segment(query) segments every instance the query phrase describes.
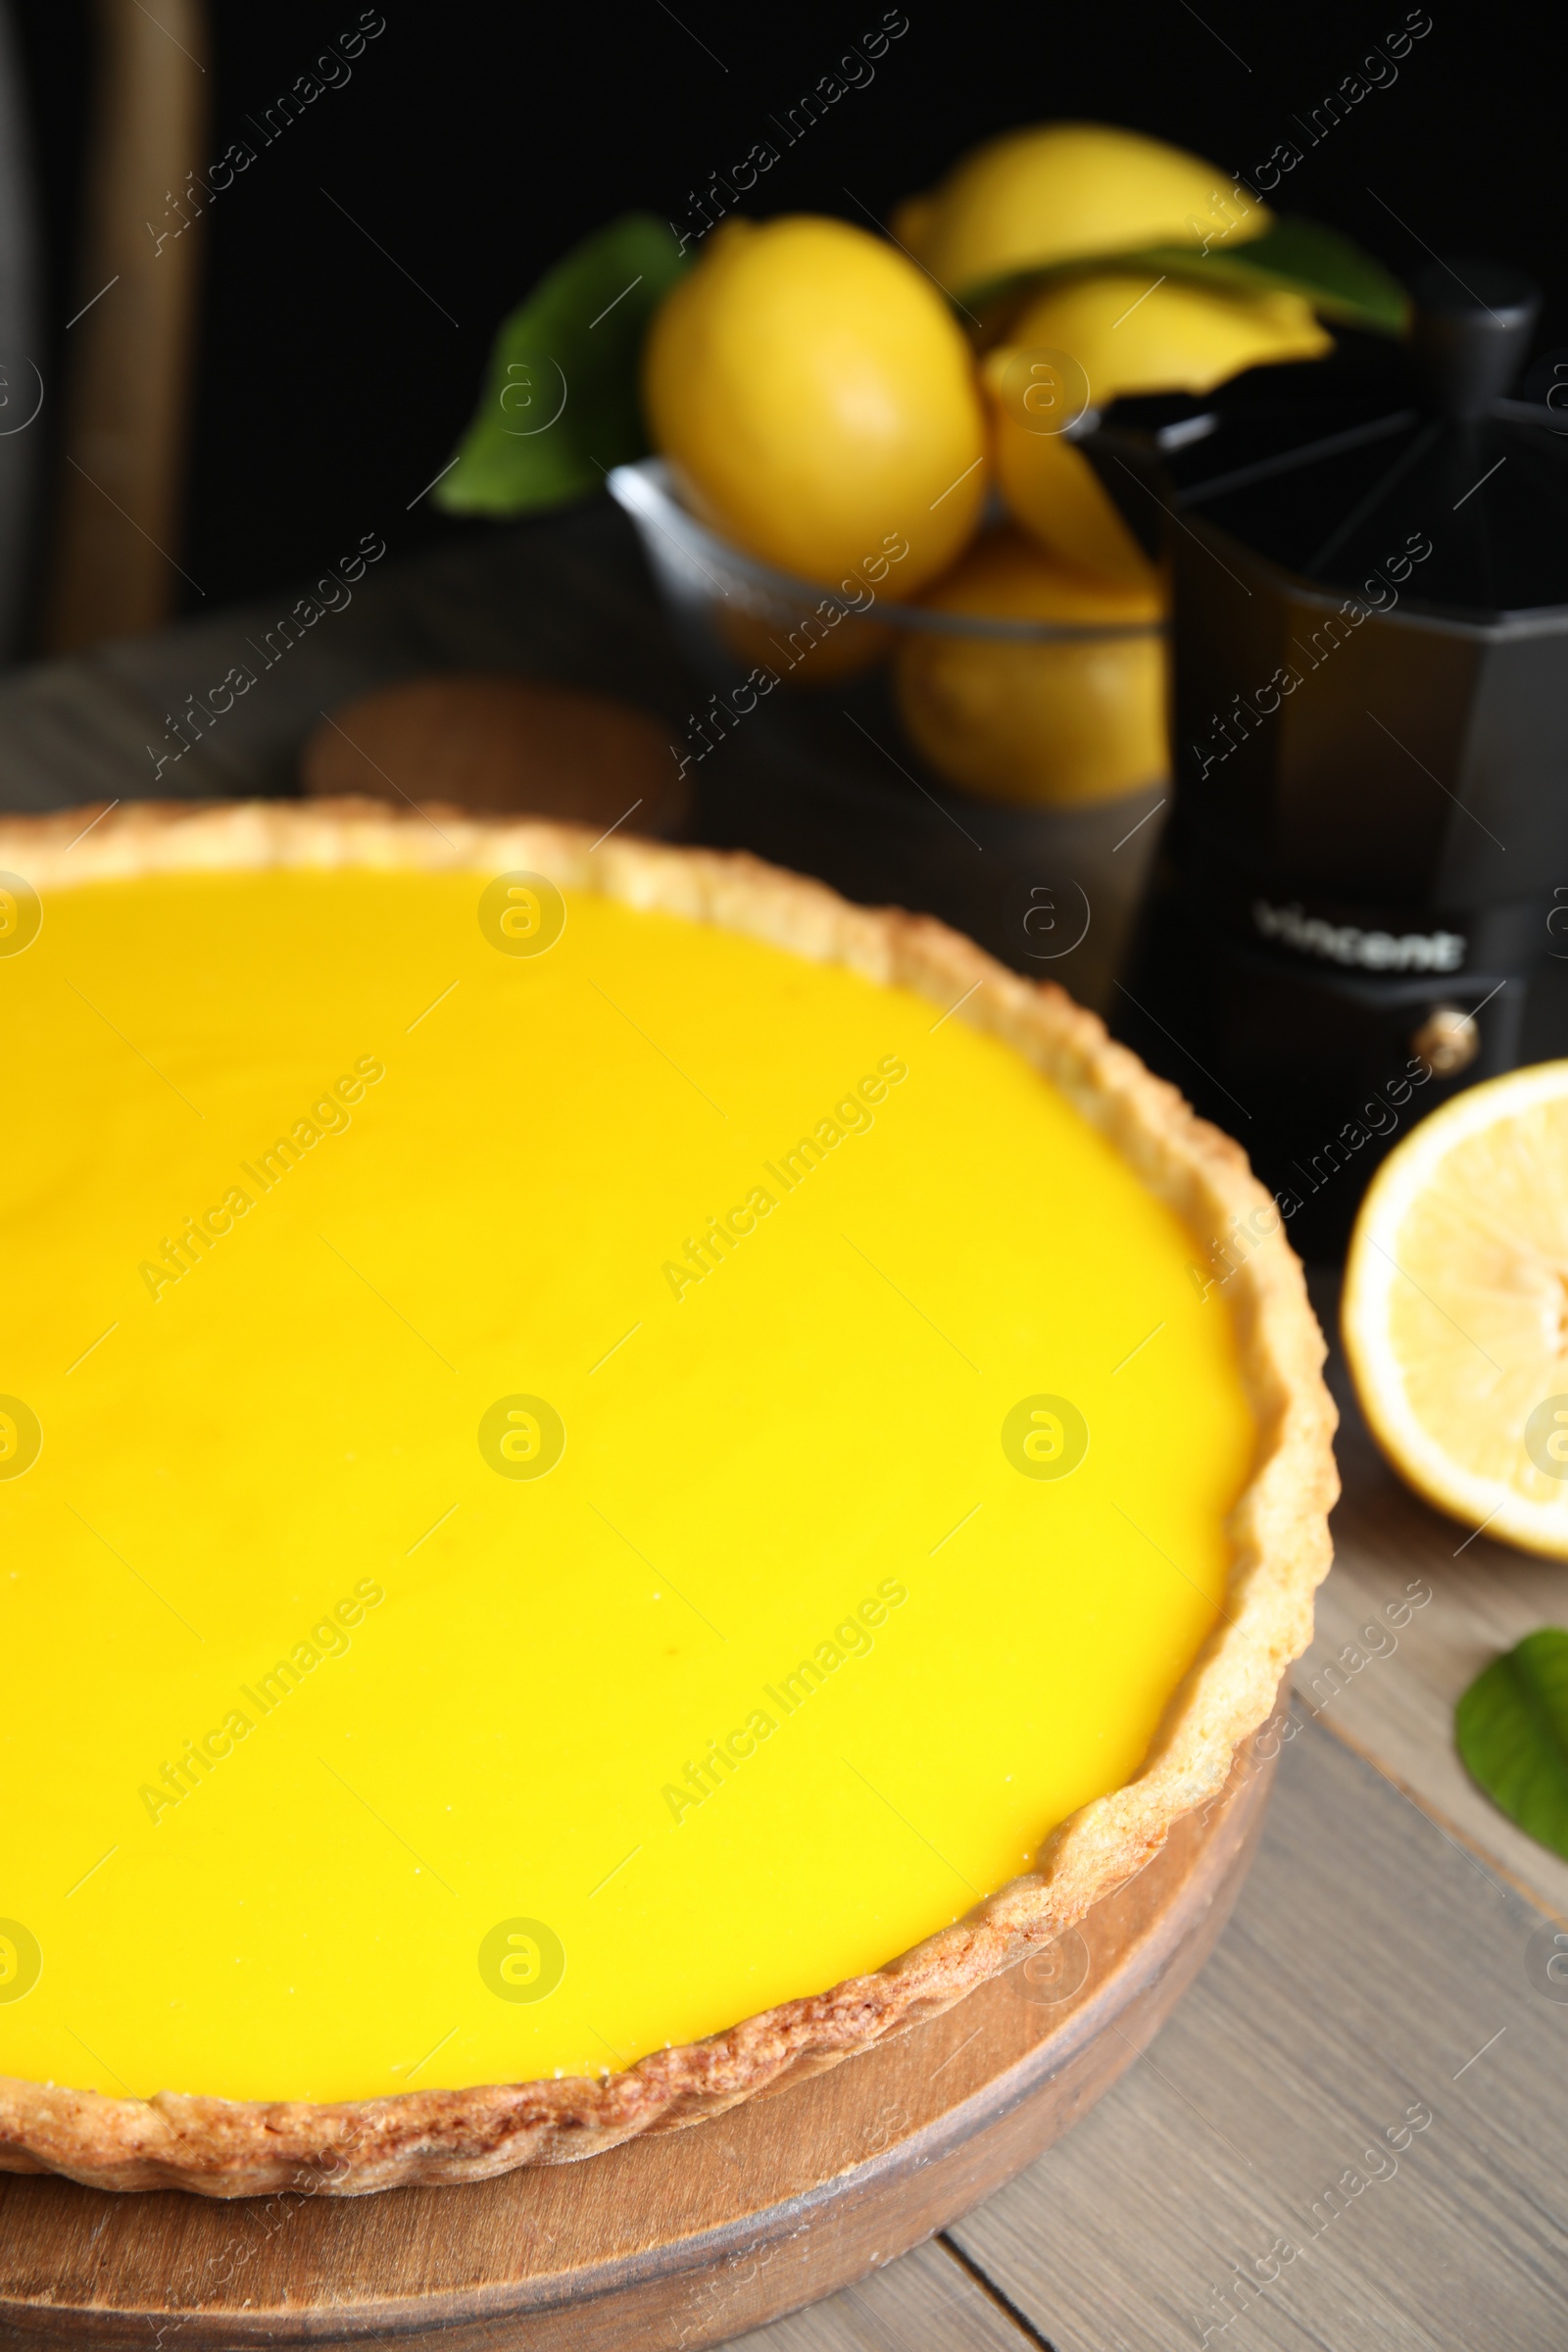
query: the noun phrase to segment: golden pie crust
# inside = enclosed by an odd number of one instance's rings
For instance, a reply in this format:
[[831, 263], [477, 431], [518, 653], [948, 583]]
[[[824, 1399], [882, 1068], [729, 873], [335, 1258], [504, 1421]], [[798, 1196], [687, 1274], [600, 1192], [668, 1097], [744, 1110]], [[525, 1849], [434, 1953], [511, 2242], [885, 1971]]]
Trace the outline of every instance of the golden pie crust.
[[[1253, 1472], [1229, 1521], [1234, 1553], [1225, 1617], [1173, 1696], [1138, 1777], [1063, 1821], [1042, 1844], [1035, 1867], [884, 1968], [773, 2007], [699, 2043], [654, 2051], [618, 2075], [404, 2093], [350, 2103], [243, 2102], [161, 2092], [144, 2101], [0, 2078], [0, 2172], [54, 2172], [102, 2189], [180, 2188], [220, 2198], [293, 2190], [344, 2196], [396, 2186], [484, 2180], [522, 2165], [572, 2162], [643, 2133], [698, 2123], [790, 2078], [836, 2063], [940, 2012], [1074, 1923], [1155, 1855], [1174, 1823], [1223, 1788], [1239, 1745], [1268, 1718], [1285, 1668], [1311, 1641], [1313, 1593], [1331, 1562], [1327, 1515], [1339, 1490], [1331, 1444], [1337, 1416], [1320, 1375], [1325, 1346], [1278, 1217], [1224, 1283], [1237, 1332], [1242, 1375], [1259, 1433]], [[441, 829], [363, 801], [313, 804], [140, 805], [0, 822], [0, 868], [21, 872], [39, 890], [155, 872], [345, 866], [471, 871], [544, 870], [561, 884], [729, 929], [914, 992], [1017, 1050], [1112, 1142], [1142, 1181], [1200, 1238], [1221, 1236], [1270, 1203], [1239, 1146], [1204, 1121], [1056, 986], [1019, 977], [933, 918], [853, 906], [826, 887], [740, 855], [665, 847], [620, 833], [595, 843], [586, 829], [533, 820], [482, 820], [441, 808]]]

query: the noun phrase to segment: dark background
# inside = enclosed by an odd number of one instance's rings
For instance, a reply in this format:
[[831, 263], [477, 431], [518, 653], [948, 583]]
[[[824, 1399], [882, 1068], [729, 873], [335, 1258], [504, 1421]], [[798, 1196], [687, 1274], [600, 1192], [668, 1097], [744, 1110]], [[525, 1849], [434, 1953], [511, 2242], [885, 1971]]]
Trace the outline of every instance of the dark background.
[[[453, 453], [497, 321], [555, 258], [594, 225], [634, 205], [685, 220], [689, 193], [773, 131], [769, 124], [883, 17], [880, 5], [734, 10], [707, 0], [643, 0], [614, 11], [384, 0], [385, 32], [209, 211], [202, 354], [185, 545], [213, 604], [287, 582], [370, 529], [404, 550], [460, 528], [413, 498]], [[760, 183], [752, 207], [878, 216], [987, 133], [1026, 121], [1084, 116], [1136, 126], [1187, 146], [1247, 176], [1312, 108], [1408, 15], [1405, 5], [1260, 8], [1230, 0], [1159, 0], [1134, 7], [958, 6], [909, 0], [907, 32]], [[1568, 31], [1558, 11], [1431, 0], [1432, 26], [1397, 69], [1283, 181], [1272, 202], [1334, 222], [1406, 277], [1435, 250], [1505, 255], [1533, 268], [1547, 291], [1542, 345], [1568, 343], [1561, 123]], [[21, 0], [16, 17], [33, 98], [34, 165], [45, 200], [53, 346], [78, 299], [74, 251], [91, 39], [81, 0]], [[213, 156], [360, 17], [359, 0], [217, 0]], [[323, 187], [377, 240], [372, 245], [325, 199]]]

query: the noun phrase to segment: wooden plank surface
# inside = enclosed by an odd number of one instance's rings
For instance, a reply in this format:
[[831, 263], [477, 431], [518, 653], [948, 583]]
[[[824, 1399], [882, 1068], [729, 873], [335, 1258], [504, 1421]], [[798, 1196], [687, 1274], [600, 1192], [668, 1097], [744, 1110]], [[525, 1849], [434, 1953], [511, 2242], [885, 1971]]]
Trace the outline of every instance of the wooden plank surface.
[[[1335, 1518], [1336, 1567], [1319, 1599], [1317, 1639], [1294, 1674], [1299, 1703], [1410, 1792], [1440, 1822], [1547, 1910], [1568, 1917], [1568, 1864], [1516, 1830], [1468, 1779], [1453, 1747], [1451, 1726], [1454, 1701], [1490, 1659], [1544, 1623], [1568, 1625], [1568, 1566], [1512, 1549], [1441, 1515], [1410, 1494], [1381, 1458], [1356, 1408], [1341, 1351], [1336, 1345], [1329, 1372], [1343, 1417], [1337, 1447], [1346, 1492]], [[1313, 1277], [1314, 1301], [1327, 1331], [1338, 1329], [1338, 1282], [1328, 1273]]]
[[[1568, 1916], [1568, 1868], [1513, 1831], [1467, 1781], [1451, 1748], [1451, 1703], [1486, 1659], [1540, 1622], [1568, 1622], [1568, 1573], [1453, 1527], [1407, 1494], [1378, 1458], [1335, 1365], [1346, 1495], [1337, 1516], [1338, 1565], [1321, 1598], [1318, 1641], [1296, 1672], [1298, 1735], [1288, 1742], [1262, 1854], [1218, 1954], [1155, 2044], [1073, 2135], [952, 2233], [829, 2301], [744, 2340], [751, 2352], [1041, 2343], [1068, 2352], [1212, 2344], [1559, 2350], [1567, 2340], [1568, 2002], [1548, 1997], [1536, 1910]], [[165, 795], [288, 791], [303, 737], [320, 710], [380, 680], [462, 666], [513, 668], [615, 692], [678, 724], [692, 692], [616, 517], [605, 511], [470, 538], [366, 579], [349, 610], [319, 622], [157, 788]], [[282, 594], [254, 607], [21, 674], [0, 683], [0, 805], [37, 808], [147, 792], [167, 713], [213, 683], [293, 600]], [[1387, 2178], [1346, 2187], [1368, 2146], [1414, 2104], [1432, 2112]], [[1259, 2292], [1232, 2280], [1279, 2261], [1279, 2277]], [[1319, 1312], [1333, 1322], [1335, 1285], [1316, 1283]]]
[[956, 2241], [1060, 2352], [1168, 2352], [1183, 2344], [1354, 2352], [1559, 2352], [1568, 2335], [1568, 2003], [1549, 1996], [1540, 1958], [1527, 1968], [1539, 1917], [1519, 1894], [1494, 1886], [1395, 1789], [1322, 1727], [1307, 1722], [1284, 1750], [1265, 1843], [1218, 1952], [1146, 2058], [1068, 2138], [954, 2230]]
[[994, 2289], [977, 2281], [957, 2251], [940, 2237], [862, 2281], [767, 2328], [731, 2339], [731, 2352], [1027, 2352], [1042, 2341], [1026, 2321], [1009, 2310]]
[[[322, 616], [305, 624], [296, 611], [310, 582], [298, 582], [238, 608], [12, 673], [0, 682], [0, 806], [17, 810], [59, 808], [100, 798], [272, 795], [294, 791], [299, 748], [324, 710], [382, 682], [455, 668], [514, 670], [614, 694], [667, 718], [672, 734], [692, 691], [651, 594], [624, 518], [607, 506], [520, 526], [479, 529], [414, 562], [368, 558], [380, 535], [370, 526], [358, 543], [322, 547], [319, 579], [333, 582], [312, 601]], [[255, 679], [184, 753], [169, 722], [206, 704], [238, 663]]]

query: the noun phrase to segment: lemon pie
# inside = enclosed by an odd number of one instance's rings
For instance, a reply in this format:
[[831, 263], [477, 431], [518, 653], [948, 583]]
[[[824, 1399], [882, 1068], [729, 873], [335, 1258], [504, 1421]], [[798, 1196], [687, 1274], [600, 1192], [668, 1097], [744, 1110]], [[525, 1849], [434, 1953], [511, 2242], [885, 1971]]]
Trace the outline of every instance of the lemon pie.
[[[933, 921], [863, 908], [753, 861], [531, 822], [408, 817], [350, 803], [80, 814], [0, 825], [0, 1007], [9, 1063], [0, 1379], [0, 2167], [230, 2196], [300, 2184], [343, 2193], [564, 2160], [709, 2113], [936, 2012], [1084, 1914], [1218, 1788], [1309, 1633], [1334, 1480], [1320, 1341], [1294, 1259], [1241, 1155], [1057, 991], [1016, 978]], [[1250, 1244], [1220, 1286], [1212, 1249], [1245, 1220]]]

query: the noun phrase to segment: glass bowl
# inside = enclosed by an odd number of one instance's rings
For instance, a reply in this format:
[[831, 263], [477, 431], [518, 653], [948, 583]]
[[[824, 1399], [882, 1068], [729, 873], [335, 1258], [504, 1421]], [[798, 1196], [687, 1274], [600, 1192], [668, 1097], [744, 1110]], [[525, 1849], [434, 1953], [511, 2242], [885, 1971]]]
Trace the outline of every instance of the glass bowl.
[[1108, 1012], [1129, 930], [1156, 844], [1168, 790], [1165, 773], [1147, 776], [1111, 796], [1054, 806], [959, 788], [924, 757], [904, 726], [890, 677], [902, 649], [921, 639], [934, 655], [964, 642], [982, 649], [985, 675], [1027, 699], [1031, 671], [1062, 649], [1163, 634], [1158, 621], [1096, 625], [984, 618], [901, 602], [889, 595], [897, 561], [870, 564], [831, 590], [776, 570], [728, 544], [681, 504], [664, 462], [653, 458], [614, 468], [608, 486], [633, 524], [676, 639], [701, 689], [670, 754], [694, 790], [702, 838], [753, 851], [821, 876], [861, 902], [894, 902], [942, 915], [1018, 969], [1060, 980], [1081, 1000]]

